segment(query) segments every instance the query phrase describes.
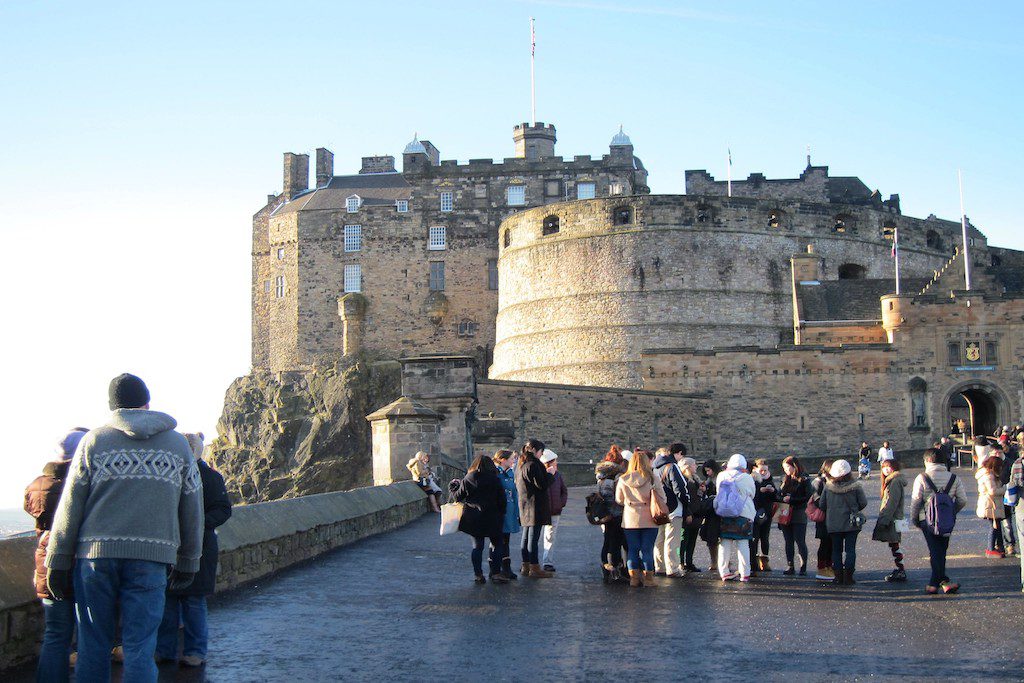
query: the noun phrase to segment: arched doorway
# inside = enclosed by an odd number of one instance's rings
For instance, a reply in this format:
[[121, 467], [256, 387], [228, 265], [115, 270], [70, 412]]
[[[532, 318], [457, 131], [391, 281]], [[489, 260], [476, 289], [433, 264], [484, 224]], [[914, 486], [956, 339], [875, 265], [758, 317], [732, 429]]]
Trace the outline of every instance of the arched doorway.
[[981, 382], [974, 382], [959, 386], [950, 393], [947, 400], [949, 420], [948, 424], [952, 426], [959, 420], [964, 420], [966, 436], [971, 437], [977, 435], [991, 435], [1002, 423], [1003, 417], [1008, 414], [1007, 404], [1000, 391], [994, 386]]

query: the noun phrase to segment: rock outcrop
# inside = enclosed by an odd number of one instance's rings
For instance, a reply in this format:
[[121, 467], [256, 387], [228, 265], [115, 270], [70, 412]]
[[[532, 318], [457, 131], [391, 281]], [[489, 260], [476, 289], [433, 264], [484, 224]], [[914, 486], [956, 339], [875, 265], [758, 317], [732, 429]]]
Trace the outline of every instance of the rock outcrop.
[[259, 369], [234, 381], [226, 393], [223, 413], [218, 423], [218, 436], [210, 445], [208, 458], [224, 477], [230, 494], [236, 502], [251, 503], [353, 488], [371, 484], [371, 457], [370, 428], [365, 416], [401, 396], [401, 371], [399, 363], [391, 361], [374, 362], [365, 357], [345, 358], [307, 372], [273, 373]]

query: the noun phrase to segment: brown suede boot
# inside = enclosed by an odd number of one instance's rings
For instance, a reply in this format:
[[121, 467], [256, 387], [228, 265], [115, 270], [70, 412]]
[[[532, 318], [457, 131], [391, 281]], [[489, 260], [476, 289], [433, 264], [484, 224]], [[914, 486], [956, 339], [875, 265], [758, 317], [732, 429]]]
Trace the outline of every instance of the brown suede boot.
[[642, 578], [642, 583], [644, 587], [659, 587], [656, 578], [655, 580], [654, 572], [650, 571], [644, 571]]
[[529, 577], [530, 573], [531, 565], [524, 562], [521, 567], [520, 575], [525, 577]]
[[641, 580], [642, 572], [638, 570], [632, 570], [632, 568], [629, 572], [629, 585], [632, 587], [639, 587], [643, 585]]
[[759, 571], [764, 572], [771, 572], [772, 570], [769, 563], [769, 555], [759, 555], [758, 558]]
[[529, 575], [532, 578], [550, 578], [554, 576], [554, 573], [543, 569], [540, 565], [536, 564], [530, 564]]

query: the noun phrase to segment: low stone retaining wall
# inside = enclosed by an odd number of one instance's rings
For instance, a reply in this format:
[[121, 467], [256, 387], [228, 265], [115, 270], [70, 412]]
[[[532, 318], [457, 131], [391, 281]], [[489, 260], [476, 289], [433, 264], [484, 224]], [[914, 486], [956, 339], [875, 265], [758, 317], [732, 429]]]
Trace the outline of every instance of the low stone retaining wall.
[[[236, 507], [230, 520], [218, 530], [220, 549], [217, 589], [218, 593], [252, 582], [331, 550], [375, 534], [392, 530], [413, 521], [430, 509], [423, 493], [413, 481]], [[0, 671], [32, 660], [37, 654], [43, 631], [43, 613], [32, 584], [35, 540], [34, 536], [0, 539]]]

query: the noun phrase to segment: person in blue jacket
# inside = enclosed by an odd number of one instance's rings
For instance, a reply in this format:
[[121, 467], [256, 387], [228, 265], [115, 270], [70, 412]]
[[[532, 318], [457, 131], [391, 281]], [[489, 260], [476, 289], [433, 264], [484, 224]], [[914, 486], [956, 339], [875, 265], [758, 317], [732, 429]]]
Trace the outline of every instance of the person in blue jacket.
[[514, 580], [519, 576], [513, 573], [510, 555], [510, 538], [512, 534], [521, 532], [521, 526], [519, 518], [518, 494], [515, 482], [515, 473], [514, 468], [515, 454], [512, 450], [502, 449], [496, 452], [492, 458], [498, 470], [498, 476], [506, 495], [506, 506], [502, 531], [503, 547], [497, 548], [492, 545], [490, 553], [491, 574], [492, 580], [497, 573], [507, 579]]

